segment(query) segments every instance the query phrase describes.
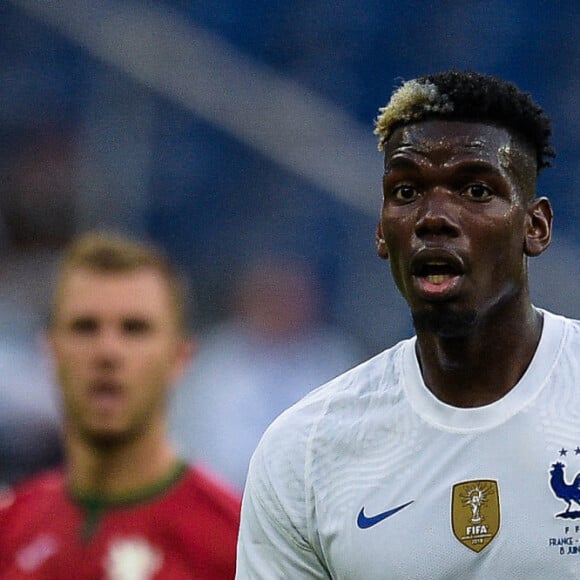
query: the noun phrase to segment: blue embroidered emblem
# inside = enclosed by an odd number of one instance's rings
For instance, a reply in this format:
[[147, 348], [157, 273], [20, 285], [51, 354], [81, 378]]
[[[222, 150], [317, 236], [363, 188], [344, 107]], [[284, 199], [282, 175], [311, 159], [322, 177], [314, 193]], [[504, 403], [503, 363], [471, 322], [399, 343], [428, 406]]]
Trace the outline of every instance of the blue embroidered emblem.
[[[551, 465], [549, 483], [552, 491], [555, 497], [563, 501], [567, 504], [566, 510], [554, 516], [560, 518], [576, 519], [580, 518], [580, 509], [573, 510], [572, 509], [574, 503], [580, 507], [580, 472], [575, 475], [572, 483], [567, 483], [565, 472], [567, 465], [559, 460]], [[565, 453], [560, 452], [560, 456], [565, 456]]]
[[414, 500], [411, 501], [386, 511], [373, 516], [369, 517], [364, 514], [364, 505], [358, 515], [357, 522], [358, 527], [362, 529], [366, 529], [371, 527], [377, 524], [395, 514], [409, 505], [413, 503]]

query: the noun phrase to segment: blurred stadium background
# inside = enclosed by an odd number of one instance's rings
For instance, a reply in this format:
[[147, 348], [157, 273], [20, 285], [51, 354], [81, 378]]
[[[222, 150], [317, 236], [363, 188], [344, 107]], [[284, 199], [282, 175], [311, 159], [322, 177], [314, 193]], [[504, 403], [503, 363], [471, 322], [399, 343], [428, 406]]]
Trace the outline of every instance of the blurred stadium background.
[[541, 179], [541, 191], [552, 198], [557, 216], [555, 243], [545, 256], [531, 262], [535, 303], [576, 317], [580, 315], [579, 159], [578, 152], [580, 79], [578, 75], [580, 3], [572, 1], [480, 0], [426, 2], [286, 0], [143, 1], [135, 0], [1, 0], [0, 5], [0, 169], [0, 227], [3, 266], [0, 273], [1, 320], [5, 332], [24, 332], [46, 313], [51, 263], [70, 236], [95, 226], [147, 237], [161, 244], [189, 276], [197, 298], [196, 324], [200, 329], [220, 319], [228, 293], [240, 270], [260, 253], [303, 257], [316, 269], [324, 286], [327, 318], [359, 338], [370, 355], [411, 333], [408, 315], [390, 280], [387, 265], [374, 256], [374, 232], [380, 206], [381, 157], [372, 134], [373, 120], [399, 80], [456, 66], [504, 76], [532, 94], [553, 119], [557, 160]]

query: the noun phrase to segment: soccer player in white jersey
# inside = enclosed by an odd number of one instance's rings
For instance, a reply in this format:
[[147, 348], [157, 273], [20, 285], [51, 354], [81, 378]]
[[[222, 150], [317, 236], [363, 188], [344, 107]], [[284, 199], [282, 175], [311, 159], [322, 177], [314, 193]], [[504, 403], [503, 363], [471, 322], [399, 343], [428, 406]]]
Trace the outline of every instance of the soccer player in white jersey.
[[552, 207], [547, 198], [536, 196], [536, 177], [554, 154], [550, 144], [550, 121], [529, 96], [502, 79], [470, 72], [451, 71], [404, 82], [380, 111], [375, 130], [384, 153], [383, 204], [377, 231], [378, 256], [389, 260], [392, 274], [412, 313], [416, 334], [324, 385], [281, 415], [267, 430], [253, 457], [244, 495], [238, 551], [237, 580], [320, 579], [353, 580], [580, 579], [580, 322], [542, 310], [530, 302], [527, 261], [549, 247], [552, 228]]

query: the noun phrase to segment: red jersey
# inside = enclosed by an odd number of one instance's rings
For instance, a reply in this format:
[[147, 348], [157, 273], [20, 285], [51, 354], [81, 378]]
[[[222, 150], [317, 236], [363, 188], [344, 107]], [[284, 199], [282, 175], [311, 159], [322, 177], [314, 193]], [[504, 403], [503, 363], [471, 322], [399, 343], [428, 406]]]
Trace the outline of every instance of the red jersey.
[[55, 471], [39, 476], [0, 496], [0, 580], [34, 579], [39, 580], [223, 580], [234, 579], [240, 500], [197, 468], [181, 466], [169, 479], [136, 495], [111, 502], [92, 497], [73, 497], [66, 486], [63, 473]]

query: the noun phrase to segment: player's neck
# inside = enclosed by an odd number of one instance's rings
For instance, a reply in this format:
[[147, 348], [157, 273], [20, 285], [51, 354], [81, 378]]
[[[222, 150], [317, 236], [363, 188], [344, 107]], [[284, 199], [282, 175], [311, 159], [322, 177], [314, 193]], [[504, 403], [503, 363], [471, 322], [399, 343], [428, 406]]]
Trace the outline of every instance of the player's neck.
[[531, 362], [540, 338], [543, 320], [541, 314], [530, 305], [528, 308], [491, 318], [482, 323], [473, 334], [459, 338], [443, 338], [430, 333], [417, 333], [417, 352], [425, 384], [441, 400], [449, 404], [460, 407], [473, 407], [487, 405], [500, 399], [515, 386]]
[[67, 443], [67, 453], [69, 485], [76, 491], [112, 499], [135, 493], [156, 483], [166, 477], [176, 464], [177, 460], [176, 453], [166, 438], [155, 432], [151, 432], [133, 440], [121, 444], [104, 447], [95, 446], [75, 437], [70, 437]]

